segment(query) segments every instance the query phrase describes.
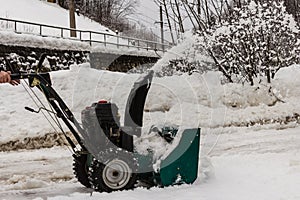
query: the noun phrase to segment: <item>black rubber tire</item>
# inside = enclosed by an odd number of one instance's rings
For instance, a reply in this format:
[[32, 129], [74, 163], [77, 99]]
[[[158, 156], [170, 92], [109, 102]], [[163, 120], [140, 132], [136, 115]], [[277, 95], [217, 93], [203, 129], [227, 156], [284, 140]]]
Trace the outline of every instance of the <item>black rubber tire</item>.
[[90, 184], [88, 176], [88, 172], [89, 168], [87, 164], [87, 154], [81, 154], [77, 153], [79, 154], [73, 154], [73, 171], [75, 176], [79, 182], [83, 185], [88, 188], [91, 188], [91, 184]]
[[[127, 190], [134, 189], [135, 185], [137, 181], [137, 174], [136, 172], [137, 168], [137, 164], [136, 159], [131, 155], [133, 154], [123, 150], [122, 151], [118, 151], [114, 153], [102, 153], [103, 163], [95, 159], [92, 162], [91, 167], [89, 171], [89, 180], [92, 187], [95, 191], [102, 192], [109, 192]], [[117, 175], [113, 175], [114, 172], [111, 173], [112, 177], [110, 178], [112, 179], [119, 176], [125, 178], [125, 180], [121, 179], [122, 180], [121, 185], [117, 185], [120, 183], [112, 183], [109, 186], [109, 178], [105, 177], [104, 178], [105, 174], [110, 174], [111, 171], [115, 171]], [[129, 168], [128, 172], [121, 172], [108, 166], [114, 166], [112, 165], [119, 166], [124, 166], [124, 168]]]

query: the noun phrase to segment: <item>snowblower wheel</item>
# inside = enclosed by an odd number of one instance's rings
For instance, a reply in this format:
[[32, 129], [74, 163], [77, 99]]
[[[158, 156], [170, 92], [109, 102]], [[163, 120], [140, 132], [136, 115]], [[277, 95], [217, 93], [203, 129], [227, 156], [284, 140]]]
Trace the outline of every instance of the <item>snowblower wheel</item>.
[[78, 181], [83, 185], [88, 188], [91, 188], [91, 185], [89, 181], [88, 174], [89, 168], [87, 163], [87, 159], [88, 155], [87, 154], [83, 154], [77, 153], [79, 154], [73, 154], [73, 159], [74, 157], [73, 168], [74, 174]]
[[104, 153], [107, 155], [103, 155], [103, 162], [97, 161], [99, 160], [94, 159], [91, 165], [91, 169], [89, 171], [89, 179], [93, 189], [100, 192], [109, 192], [125, 190], [133, 189], [137, 180], [136, 170], [137, 168], [137, 163], [131, 154], [125, 151], [119, 151], [115, 153]]

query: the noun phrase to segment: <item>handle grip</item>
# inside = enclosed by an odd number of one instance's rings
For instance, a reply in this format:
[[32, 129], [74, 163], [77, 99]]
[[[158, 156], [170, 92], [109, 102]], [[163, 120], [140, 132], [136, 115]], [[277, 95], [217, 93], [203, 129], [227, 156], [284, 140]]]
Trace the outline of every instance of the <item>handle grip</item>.
[[49, 73], [16, 73], [9, 75], [11, 76], [11, 80], [14, 80], [27, 79], [31, 77], [41, 76], [42, 77], [46, 79], [47, 81], [51, 83], [51, 82], [50, 78]]
[[25, 109], [31, 112], [37, 112], [35, 110], [29, 107], [25, 107]]
[[[24, 79], [21, 74], [12, 74], [10, 75], [11, 79], [12, 80], [17, 80]], [[27, 78], [28, 78], [28, 77], [27, 76]]]

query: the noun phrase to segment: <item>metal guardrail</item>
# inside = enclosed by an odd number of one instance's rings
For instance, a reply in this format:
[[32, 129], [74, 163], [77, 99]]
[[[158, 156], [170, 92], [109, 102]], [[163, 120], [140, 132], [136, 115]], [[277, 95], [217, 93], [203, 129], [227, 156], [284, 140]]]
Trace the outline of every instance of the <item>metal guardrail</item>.
[[[161, 51], [165, 52], [165, 51], [172, 46], [168, 44], [163, 44], [158, 42], [128, 37], [116, 35], [108, 33], [102, 32], [91, 31], [75, 29], [49, 25], [36, 23], [10, 19], [4, 18], [0, 18], [0, 29], [11, 30], [17, 33], [22, 33], [33, 34], [45, 37], [52, 37], [70, 39], [84, 42], [88, 42], [91, 46], [95, 44], [101, 44], [106, 47], [110, 46], [114, 46], [118, 48], [122, 47], [142, 49], [148, 50]], [[70, 37], [70, 31], [76, 31], [78, 37]]]

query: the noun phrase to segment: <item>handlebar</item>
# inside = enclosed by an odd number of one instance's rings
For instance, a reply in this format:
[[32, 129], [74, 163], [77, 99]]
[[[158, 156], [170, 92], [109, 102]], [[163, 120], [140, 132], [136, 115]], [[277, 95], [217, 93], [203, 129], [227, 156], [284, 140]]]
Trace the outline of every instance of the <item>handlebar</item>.
[[[83, 150], [87, 150], [83, 143], [81, 137], [80, 133], [84, 132], [75, 118], [73, 114], [62, 99], [52, 87], [52, 83], [51, 78], [49, 73], [15, 73], [11, 64], [7, 60], [7, 64], [12, 72], [13, 72], [10, 76], [11, 80], [15, 80], [28, 79], [29, 85], [31, 87], [39, 86], [38, 88], [45, 96], [47, 100], [51, 105], [54, 110], [56, 115], [63, 120], [66, 125], [73, 134], [78, 143], [82, 148]], [[76, 150], [76, 146], [70, 138], [67, 135], [66, 138], [75, 153]], [[41, 69], [42, 64], [45, 58], [46, 58], [46, 54], [43, 54], [40, 59], [38, 65], [38, 69]], [[39, 112], [27, 107], [24, 108], [32, 112]], [[71, 123], [74, 124], [78, 131], [77, 132]], [[49, 112], [54, 112], [52, 111], [46, 110]]]
[[[82, 149], [86, 149], [81, 140], [81, 136], [77, 133], [82, 133], [84, 132], [75, 118], [73, 114], [66, 104], [52, 87], [51, 79], [49, 73], [13, 73], [15, 74], [11, 74], [11, 80], [29, 79], [28, 80], [30, 88], [31, 87], [39, 86], [38, 87], [38, 88], [45, 96], [47, 100], [51, 105], [54, 110], [56, 115], [63, 120], [66, 125], [73, 134], [75, 138], [82, 148]], [[76, 145], [74, 144], [70, 138], [66, 137], [70, 145], [71, 145], [75, 152]], [[30, 111], [33, 112], [39, 112], [27, 107], [25, 109]], [[77, 132], [71, 124], [71, 123], [73, 123], [77, 129], [79, 131]], [[46, 109], [47, 112], [53, 113], [54, 112]]]
[[24, 79], [28, 79], [32, 77], [39, 76], [46, 77], [44, 76], [49, 76], [49, 73], [17, 73], [9, 75], [11, 76], [11, 80], [17, 80]]
[[51, 86], [52, 84], [51, 77], [50, 79], [50, 74], [48, 73], [14, 73], [16, 74], [11, 74], [11, 80], [15, 80], [28, 79], [31, 86], [33, 84], [31, 84], [36, 77], [39, 80], [43, 80], [44, 84], [47, 84]]
[[13, 80], [17, 80], [24, 79], [28, 78], [29, 75], [27, 74], [21, 75], [23, 74], [11, 74], [10, 76], [12, 81]]

